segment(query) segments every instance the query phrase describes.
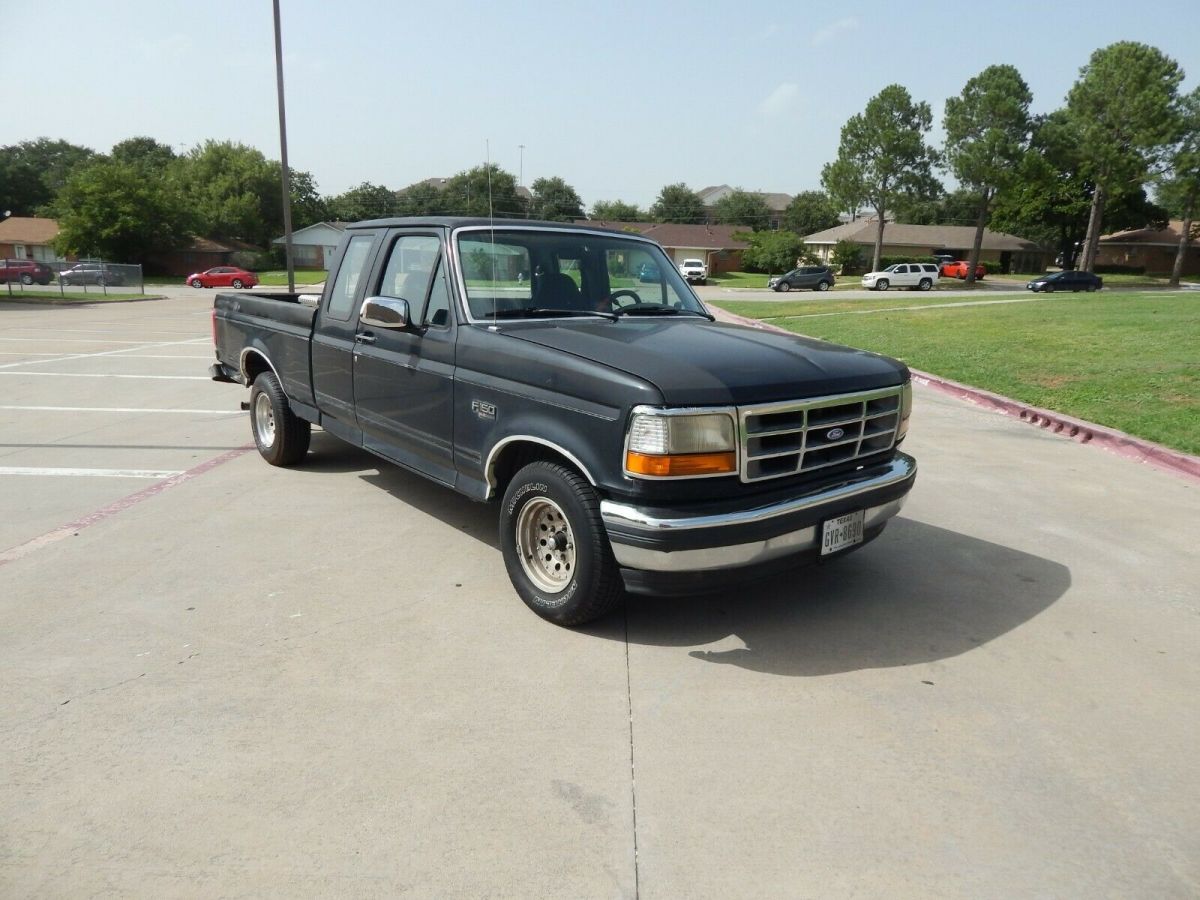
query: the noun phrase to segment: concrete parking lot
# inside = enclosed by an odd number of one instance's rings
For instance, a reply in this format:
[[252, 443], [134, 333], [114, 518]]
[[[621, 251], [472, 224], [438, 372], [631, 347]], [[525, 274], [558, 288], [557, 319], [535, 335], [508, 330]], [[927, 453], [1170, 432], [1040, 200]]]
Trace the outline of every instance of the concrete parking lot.
[[0, 306], [0, 897], [420, 896], [425, 897], [1193, 897], [1200, 893], [1200, 665], [1200, 486], [919, 388], [908, 450], [922, 466], [910, 503], [877, 542], [837, 562], [722, 595], [671, 600], [631, 599], [622, 613], [578, 632], [551, 627], [526, 610], [510, 587], [495, 539], [495, 513], [317, 432], [308, 461], [291, 471], [268, 467], [251, 448], [242, 388], [208, 382], [211, 291], [179, 292], [167, 301], [73, 307]]

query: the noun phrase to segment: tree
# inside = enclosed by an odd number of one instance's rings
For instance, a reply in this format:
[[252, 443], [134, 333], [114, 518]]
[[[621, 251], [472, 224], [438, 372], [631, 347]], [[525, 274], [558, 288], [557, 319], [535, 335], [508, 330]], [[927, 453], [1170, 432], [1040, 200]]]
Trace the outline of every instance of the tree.
[[448, 214], [484, 217], [524, 217], [527, 213], [525, 200], [517, 193], [516, 177], [494, 164], [479, 166], [457, 174], [447, 180], [442, 196]]
[[443, 215], [447, 213], [446, 202], [441, 188], [427, 181], [422, 181], [411, 185], [396, 193], [397, 208], [396, 214], [402, 216], [428, 216]]
[[93, 150], [61, 140], [53, 140], [44, 137], [0, 148], [0, 213], [7, 211], [16, 216], [30, 216], [38, 214], [39, 210], [51, 203], [65, 184], [73, 169], [96, 155]]
[[1195, 219], [1200, 207], [1200, 87], [1183, 98], [1181, 105], [1181, 139], [1171, 155], [1169, 174], [1159, 184], [1158, 199], [1171, 211], [1182, 219], [1181, 234], [1169, 284], [1179, 286], [1188, 246], [1196, 237]]
[[132, 162], [98, 157], [76, 168], [59, 194], [55, 207], [60, 229], [55, 248], [62, 254], [97, 256], [108, 260], [129, 261], [138, 260], [150, 253], [175, 249], [187, 242], [191, 223], [187, 205], [175, 181], [168, 177], [147, 177], [145, 168]]
[[1020, 161], [1028, 147], [1032, 125], [1029, 110], [1032, 99], [1031, 91], [1017, 69], [1010, 65], [992, 65], [967, 81], [960, 95], [947, 99], [945, 106], [945, 158], [949, 168], [961, 185], [978, 195], [974, 240], [968, 259], [966, 283], [974, 283], [984, 231], [990, 219], [992, 202], [999, 191], [1012, 184]]
[[353, 222], [390, 216], [399, 213], [400, 202], [393, 191], [385, 186], [364, 182], [359, 185], [329, 199], [328, 203], [331, 214], [339, 221]]
[[760, 231], [743, 236], [749, 245], [743, 253], [743, 264], [748, 271], [761, 272], [784, 272], [793, 268], [804, 251], [803, 241], [796, 233], [786, 230]]
[[937, 154], [925, 144], [924, 135], [931, 127], [932, 117], [929, 105], [924, 102], [914, 103], [906, 89], [899, 85], [890, 85], [869, 101], [864, 112], [852, 116], [842, 128], [837, 161], [823, 168], [822, 184], [832, 194], [842, 194], [850, 189], [846, 186], [855, 181], [849, 170], [856, 169], [863, 199], [874, 208], [878, 222], [872, 267], [877, 268], [881, 257], [886, 214], [897, 195], [911, 192], [928, 178]]
[[236, 142], [210, 140], [192, 149], [175, 166], [180, 184], [193, 207], [199, 233], [206, 237], [240, 240], [266, 247], [272, 239], [282, 233], [282, 186], [277, 162], [268, 161], [260, 151]]
[[859, 211], [865, 202], [865, 190], [860, 169], [853, 161], [839, 159], [823, 166], [821, 180], [823, 186], [833, 202], [839, 210], [848, 213], [852, 220], [856, 219]]
[[705, 222], [706, 212], [700, 197], [682, 182], [667, 185], [662, 188], [655, 202], [650, 209], [650, 214], [655, 221], [665, 223], [697, 224]]
[[855, 242], [847, 239], [843, 239], [836, 242], [830, 254], [830, 261], [838, 270], [838, 274], [847, 274], [849, 270], [860, 265], [863, 253], [861, 246]]
[[1094, 51], [1067, 97], [1067, 114], [1077, 135], [1084, 172], [1095, 184], [1080, 268], [1092, 272], [1108, 196], [1145, 184], [1177, 136], [1179, 127], [1178, 88], [1184, 74], [1176, 62], [1155, 48], [1139, 43], [1125, 41]]
[[797, 194], [783, 212], [782, 226], [803, 237], [837, 226], [840, 222], [838, 205], [825, 191], [806, 191]]
[[755, 231], [761, 231], [769, 228], [771, 211], [763, 197], [759, 194], [745, 191], [738, 187], [714, 203], [713, 212], [716, 222], [727, 225], [750, 227]]
[[571, 221], [584, 218], [582, 201], [577, 192], [560, 177], [537, 178], [531, 185], [532, 198], [529, 211], [533, 218], [552, 221]]
[[646, 215], [638, 206], [619, 200], [612, 201], [598, 201], [593, 205], [590, 218], [605, 221], [639, 221], [645, 219]]
[[[289, 179], [292, 219], [294, 229], [301, 229], [317, 223], [329, 220], [331, 216], [328, 201], [319, 193], [316, 181], [310, 172], [292, 169], [289, 174]], [[279, 164], [278, 169], [283, 168]]]
[[178, 158], [171, 147], [147, 136], [139, 136], [126, 139], [114, 145], [109, 156], [115, 161], [135, 165], [150, 173], [161, 174]]
[[930, 173], [914, 177], [907, 191], [896, 194], [891, 203], [891, 217], [893, 221], [909, 224], [940, 224], [946, 212], [944, 206], [946, 195], [942, 184]]

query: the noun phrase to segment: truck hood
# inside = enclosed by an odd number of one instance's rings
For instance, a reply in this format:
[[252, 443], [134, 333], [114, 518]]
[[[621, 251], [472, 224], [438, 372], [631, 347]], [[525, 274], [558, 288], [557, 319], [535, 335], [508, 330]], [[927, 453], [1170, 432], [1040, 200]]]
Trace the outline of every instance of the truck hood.
[[812, 339], [695, 318], [629, 318], [616, 321], [592, 320], [516, 323], [503, 327], [505, 335], [567, 353], [629, 373], [656, 385], [668, 405], [738, 405], [830, 395], [897, 385], [908, 379], [908, 367], [890, 358]]

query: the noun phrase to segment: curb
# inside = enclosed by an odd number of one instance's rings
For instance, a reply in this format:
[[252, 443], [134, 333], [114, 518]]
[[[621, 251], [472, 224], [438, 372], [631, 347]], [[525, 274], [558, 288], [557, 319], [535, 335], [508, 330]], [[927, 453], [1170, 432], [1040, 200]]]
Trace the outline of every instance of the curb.
[[[1200, 480], [1200, 457], [1190, 455], [1120, 431], [1061, 413], [1032, 406], [1023, 402], [911, 368], [914, 381], [944, 394], [968, 401], [1002, 415], [1009, 416], [1080, 443], [1098, 446], [1114, 454], [1192, 479]], [[709, 310], [720, 320], [755, 328], [789, 334], [795, 333], [761, 321], [750, 319], [717, 308]]]
[[34, 298], [6, 297], [0, 294], [0, 303], [10, 303], [26, 305], [46, 305], [75, 306], [143, 302], [168, 299], [163, 295], [150, 295], [138, 297], [111, 299], [94, 299], [48, 298]]

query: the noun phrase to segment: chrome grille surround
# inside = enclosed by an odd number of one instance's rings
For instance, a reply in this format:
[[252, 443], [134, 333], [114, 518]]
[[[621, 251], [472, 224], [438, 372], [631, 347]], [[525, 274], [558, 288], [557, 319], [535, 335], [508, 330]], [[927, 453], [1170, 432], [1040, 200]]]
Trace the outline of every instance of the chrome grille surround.
[[900, 420], [903, 386], [802, 400], [737, 407], [740, 439], [739, 475], [742, 482], [754, 482], [808, 473], [886, 451], [894, 447]]

